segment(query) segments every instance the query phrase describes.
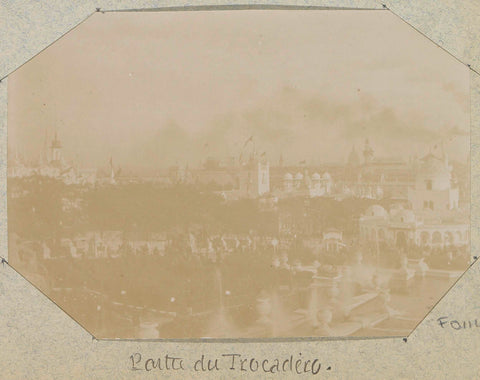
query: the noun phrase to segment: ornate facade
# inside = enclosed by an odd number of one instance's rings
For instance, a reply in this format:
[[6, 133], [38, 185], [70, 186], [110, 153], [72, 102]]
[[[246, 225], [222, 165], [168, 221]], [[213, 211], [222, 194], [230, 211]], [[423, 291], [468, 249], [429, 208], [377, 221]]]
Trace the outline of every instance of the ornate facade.
[[459, 209], [459, 193], [451, 179], [451, 168], [448, 163], [448, 157], [444, 154], [438, 157], [430, 153], [421, 160], [421, 164], [417, 172], [414, 187], [409, 189], [408, 194], [409, 208], [398, 206], [393, 208], [388, 211], [378, 205], [370, 206], [360, 219], [360, 237], [362, 241], [378, 244], [383, 243], [403, 248], [414, 245], [435, 247], [464, 246], [469, 245], [469, 229], [468, 210]]

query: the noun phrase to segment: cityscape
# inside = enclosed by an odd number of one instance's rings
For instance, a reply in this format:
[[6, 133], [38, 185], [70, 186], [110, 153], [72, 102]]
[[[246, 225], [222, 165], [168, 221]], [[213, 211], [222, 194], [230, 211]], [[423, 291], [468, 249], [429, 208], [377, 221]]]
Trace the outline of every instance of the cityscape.
[[470, 265], [470, 147], [469, 70], [389, 12], [339, 11], [251, 11], [209, 12], [98, 12], [8, 76], [8, 146], [7, 171], [8, 263], [97, 339], [160, 339], [408, 336]]
[[244, 141], [241, 157], [224, 161], [207, 156], [201, 168], [170, 166], [162, 176], [142, 178], [122, 175], [113, 158], [108, 159], [109, 170], [80, 169], [64, 162], [60, 137], [55, 133], [44, 155], [45, 160], [34, 165], [25, 164], [20, 157], [10, 161], [8, 176], [9, 246], [10, 261], [28, 275], [28, 279], [90, 331], [100, 336], [122, 338], [321, 336], [406, 335], [467, 267], [470, 263], [469, 242], [469, 166], [450, 162], [441, 143], [426, 147], [424, 156], [401, 161], [379, 160], [369, 140], [345, 153], [345, 163], [313, 166], [304, 161], [292, 166], [281, 157], [276, 165], [270, 162], [266, 153], [257, 154], [254, 135]]

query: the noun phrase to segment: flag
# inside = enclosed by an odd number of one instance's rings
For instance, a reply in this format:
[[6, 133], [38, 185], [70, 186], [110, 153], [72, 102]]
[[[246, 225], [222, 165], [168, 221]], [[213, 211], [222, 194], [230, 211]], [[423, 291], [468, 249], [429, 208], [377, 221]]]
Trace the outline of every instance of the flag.
[[253, 142], [253, 135], [249, 137], [245, 142], [243, 146], [244, 148], [249, 142]]

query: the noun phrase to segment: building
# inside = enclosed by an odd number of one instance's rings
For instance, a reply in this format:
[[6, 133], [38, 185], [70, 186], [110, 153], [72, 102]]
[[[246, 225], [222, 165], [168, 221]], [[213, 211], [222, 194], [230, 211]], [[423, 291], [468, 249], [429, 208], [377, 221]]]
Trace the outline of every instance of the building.
[[260, 159], [252, 155], [251, 159], [247, 162], [237, 164], [231, 161], [226, 165], [221, 163], [213, 158], [209, 157], [204, 164], [202, 168], [190, 169], [186, 165], [184, 168], [177, 166], [170, 168], [168, 176], [170, 184], [189, 184], [209, 187], [210, 190], [217, 192], [227, 199], [257, 198], [270, 193], [270, 165], [264, 154]]
[[363, 154], [363, 163], [353, 146], [347, 158], [347, 163], [342, 178], [337, 181], [338, 192], [343, 195], [352, 197], [370, 199], [396, 198], [406, 200], [408, 196], [408, 188], [413, 185], [415, 176], [415, 163], [412, 159], [407, 162], [397, 158], [381, 158], [375, 157], [374, 150], [367, 138], [364, 143]]
[[268, 160], [255, 160], [255, 161], [241, 168], [239, 172], [239, 193], [241, 197], [255, 198], [261, 196], [270, 192], [270, 168]]
[[28, 177], [36, 175], [58, 179], [69, 185], [75, 184], [80, 185], [94, 185], [97, 179], [97, 169], [80, 168], [67, 164], [64, 159], [62, 153], [62, 144], [58, 137], [56, 131], [54, 137], [50, 145], [50, 158], [48, 155], [45, 144], [42, 158], [39, 162], [29, 163], [17, 154], [9, 162], [7, 175], [11, 178], [19, 178]]
[[417, 173], [414, 187], [409, 189], [408, 194], [408, 199], [414, 210], [420, 210], [429, 209], [435, 211], [457, 209], [459, 204], [459, 191], [458, 187], [452, 189], [451, 180], [451, 168], [449, 165], [447, 156], [441, 157], [437, 157], [431, 153], [421, 159], [422, 163]]
[[323, 247], [326, 252], [337, 252], [346, 247], [346, 244], [343, 242], [342, 231], [332, 228], [328, 228], [323, 233]]
[[[284, 172], [281, 185], [276, 188], [275, 193], [278, 197], [294, 197], [292, 196], [312, 198], [331, 195], [333, 191], [334, 183], [331, 175], [325, 171], [321, 176], [318, 172], [314, 172], [310, 177], [308, 168], [303, 168], [303, 174], [301, 169], [294, 174], [289, 171]], [[297, 168], [289, 168], [294, 170]]]
[[417, 171], [414, 186], [408, 190], [409, 209], [401, 206], [392, 207], [389, 211], [378, 205], [370, 206], [360, 219], [360, 237], [363, 242], [392, 245], [402, 248], [410, 246], [428, 246], [432, 247], [465, 246], [469, 244], [469, 225], [468, 210], [459, 208], [459, 192], [451, 180], [451, 168], [448, 163], [448, 158], [444, 153], [439, 157], [431, 153], [423, 158]]

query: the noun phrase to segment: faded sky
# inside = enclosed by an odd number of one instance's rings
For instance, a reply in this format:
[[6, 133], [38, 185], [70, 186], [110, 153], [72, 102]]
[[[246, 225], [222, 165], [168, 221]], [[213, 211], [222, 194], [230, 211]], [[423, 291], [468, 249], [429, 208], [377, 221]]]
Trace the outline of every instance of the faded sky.
[[354, 142], [359, 152], [364, 139], [368, 136], [378, 156], [399, 156], [420, 155], [443, 135], [450, 139], [446, 149], [454, 159], [465, 160], [469, 147], [469, 70], [388, 11], [244, 11], [149, 12], [96, 14], [22, 67], [9, 77], [8, 133], [10, 153], [17, 147], [30, 158], [38, 157], [43, 147], [46, 128], [50, 138], [56, 128], [63, 143], [65, 159], [79, 161], [82, 166], [103, 166], [112, 154], [116, 164], [125, 167], [155, 168], [186, 162], [195, 167], [206, 156], [238, 156], [245, 140], [253, 134], [258, 151], [266, 151], [271, 162], [277, 162], [281, 153], [288, 164], [305, 159], [312, 163], [344, 161]]

